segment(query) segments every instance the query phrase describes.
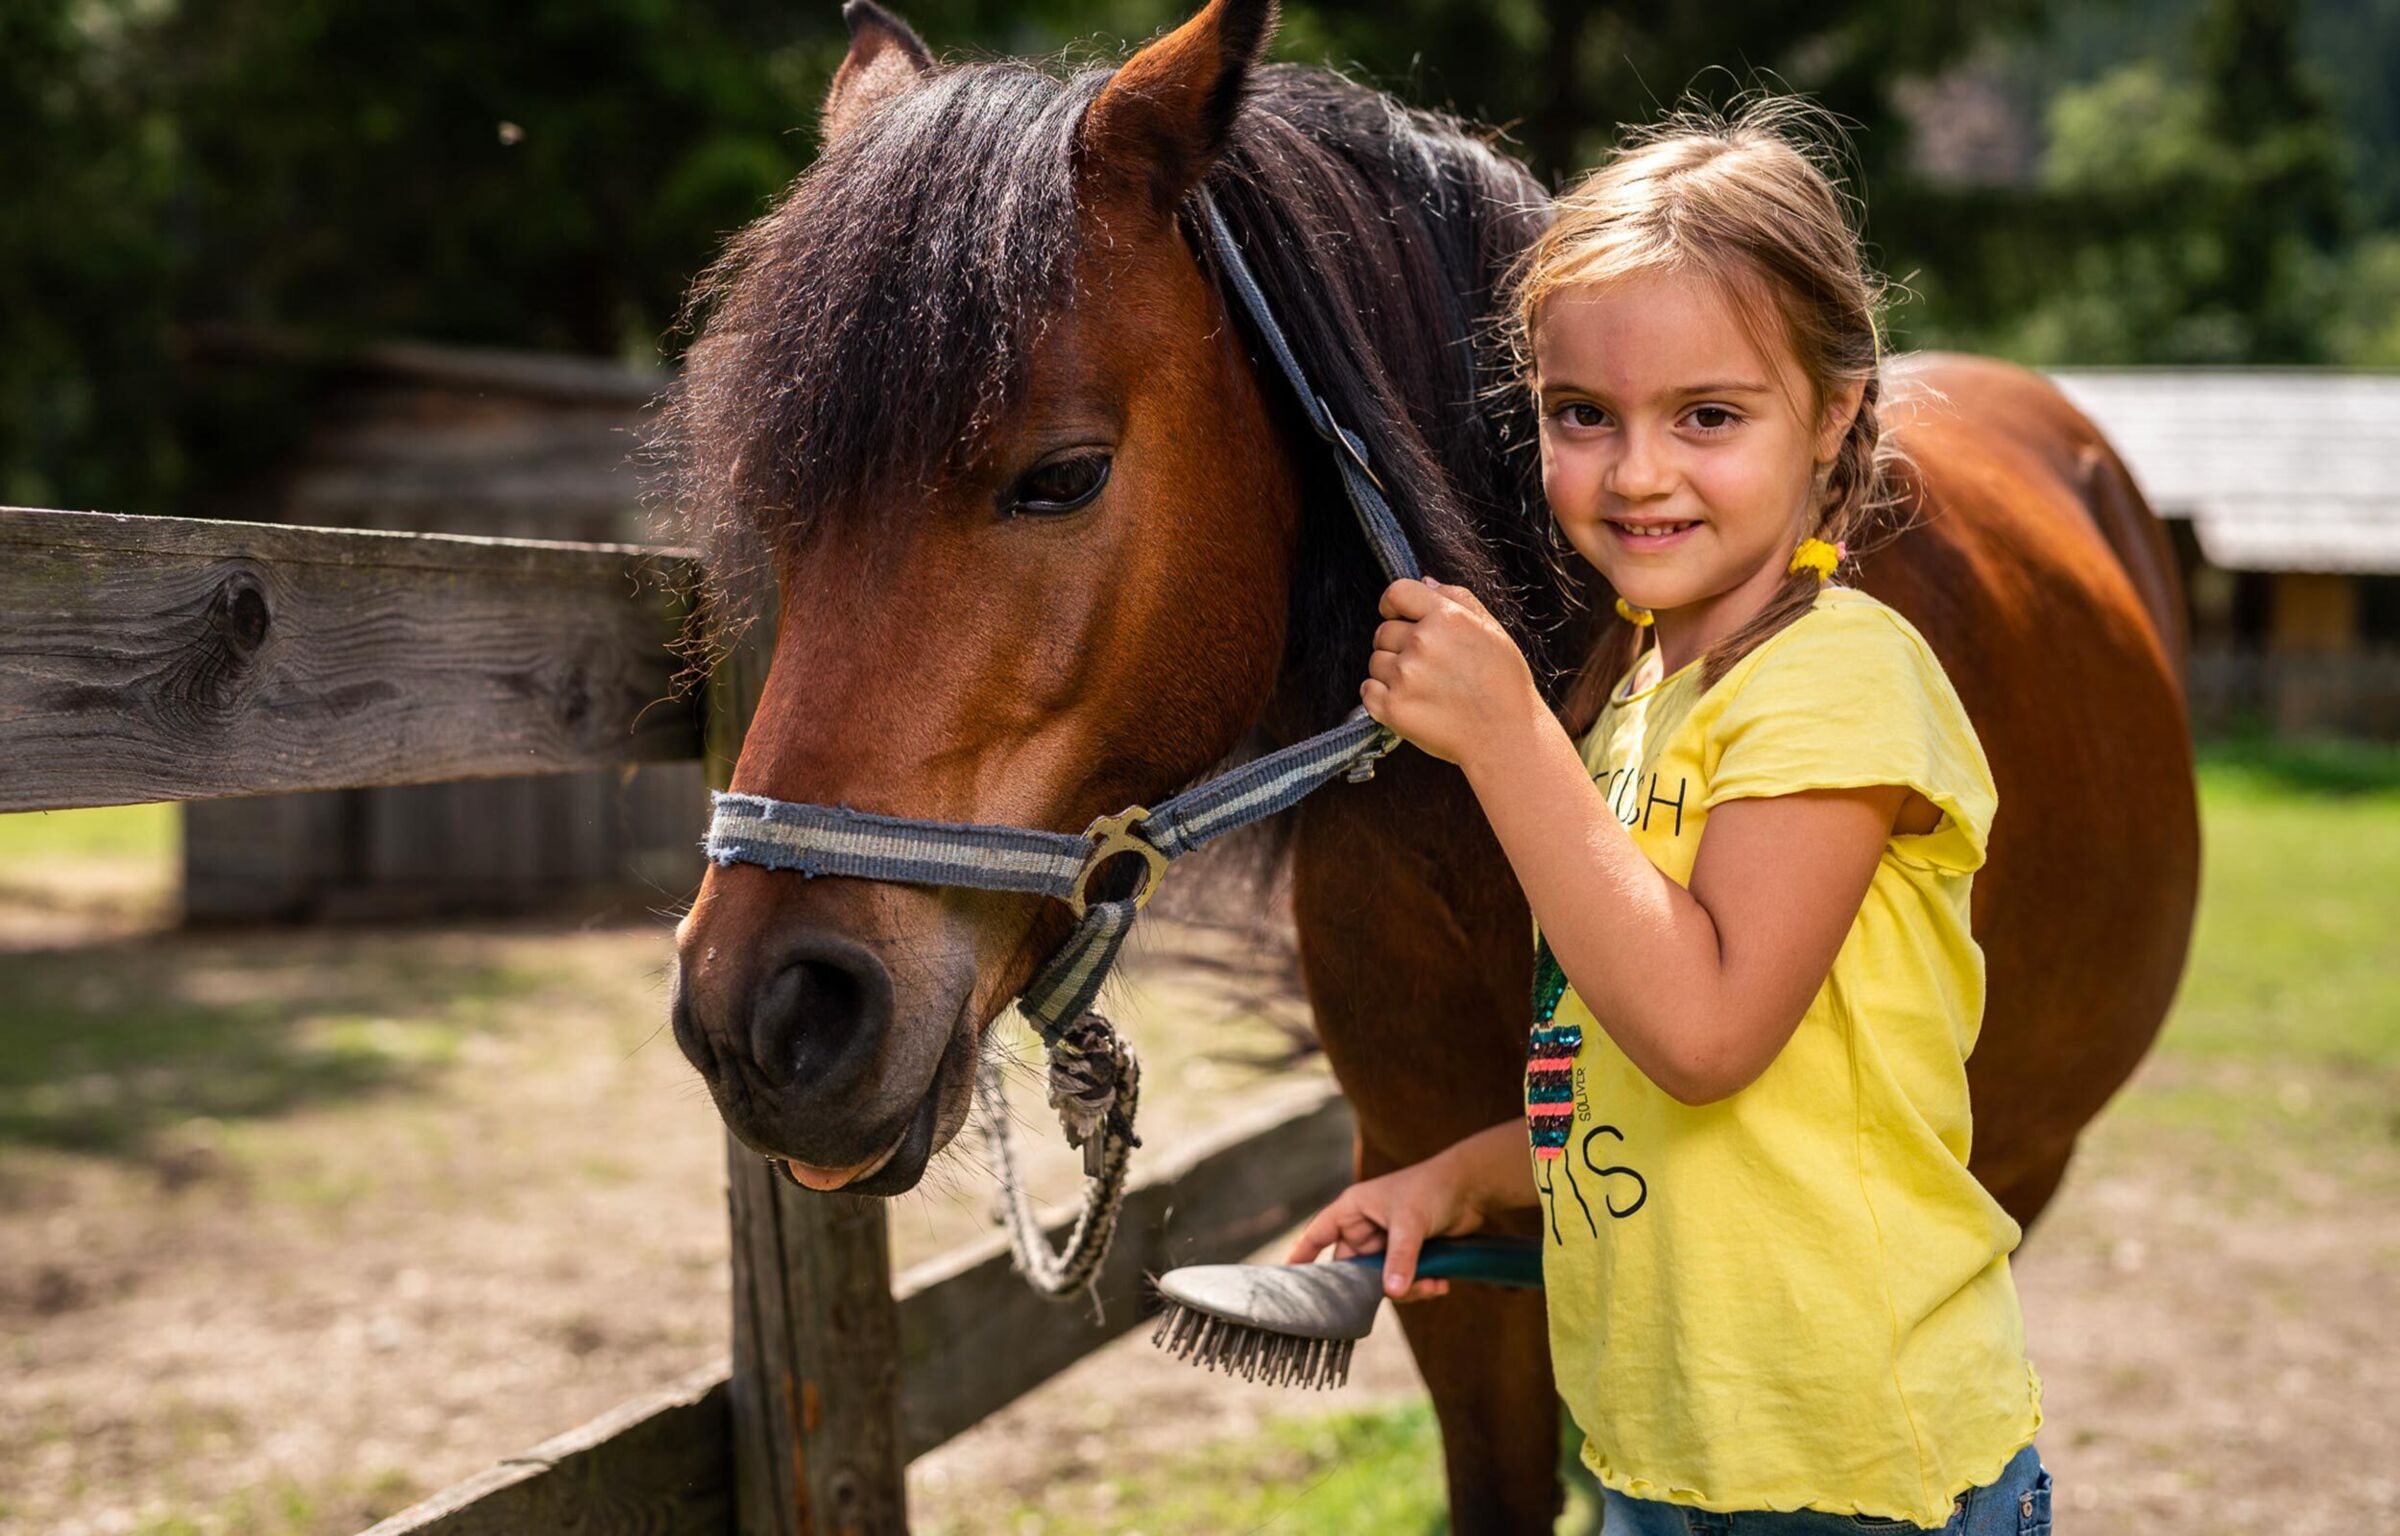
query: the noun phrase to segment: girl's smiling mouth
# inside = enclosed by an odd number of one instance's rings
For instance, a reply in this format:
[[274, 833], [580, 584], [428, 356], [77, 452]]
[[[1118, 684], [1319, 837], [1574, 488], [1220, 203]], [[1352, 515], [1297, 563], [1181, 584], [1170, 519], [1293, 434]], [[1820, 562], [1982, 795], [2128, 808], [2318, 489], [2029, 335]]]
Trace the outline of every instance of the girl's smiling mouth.
[[1661, 549], [1677, 542], [1698, 524], [1698, 520], [1658, 520], [1635, 522], [1607, 519], [1605, 524], [1619, 543], [1628, 548], [1647, 550]]

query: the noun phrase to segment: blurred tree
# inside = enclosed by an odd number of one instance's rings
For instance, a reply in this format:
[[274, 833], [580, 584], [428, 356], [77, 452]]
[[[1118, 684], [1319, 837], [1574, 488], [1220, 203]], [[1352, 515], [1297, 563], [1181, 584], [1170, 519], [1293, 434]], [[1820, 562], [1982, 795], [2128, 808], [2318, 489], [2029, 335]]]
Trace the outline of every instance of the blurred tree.
[[254, 326], [329, 345], [397, 336], [653, 359], [689, 275], [806, 162], [813, 98], [842, 52], [839, 8], [770, 6], [763, 0], [541, 0], [501, 7], [447, 0], [16, 0], [0, 11], [0, 88], [34, 112], [2, 115], [0, 199], [0, 484], [13, 499], [167, 511], [220, 474], [253, 466], [305, 426], [305, 376], [212, 369], [201, 388], [177, 351], [191, 324]]
[[[1980, 342], [2029, 361], [2087, 363], [2313, 363], [2335, 358], [2334, 322], [2349, 284], [2351, 206], [2340, 137], [2326, 97], [2300, 53], [2291, 0], [2207, 0], [2191, 25], [2188, 74], [2157, 54], [2119, 65], [2089, 83], [2064, 87], [2049, 101], [2037, 213], [2052, 253]], [[2007, 278], [1984, 271], [1985, 292], [2009, 292]], [[1993, 237], [1985, 255], [2009, 248]]]
[[[191, 372], [176, 341], [192, 325], [233, 322], [333, 344], [398, 336], [655, 359], [690, 275], [808, 161], [817, 99], [845, 44], [836, 0], [416, 0], [7, 0], [1, 7], [0, 244], [0, 492], [15, 500], [169, 510], [234, 466], [265, 462], [306, 423], [306, 380]], [[1508, 144], [1554, 182], [1596, 159], [1617, 131], [1696, 90], [1715, 100], [1756, 85], [1804, 90], [1859, 127], [1855, 155], [1887, 262], [1939, 300], [1902, 313], [1919, 335], [2075, 360], [2363, 357], [2399, 344], [2400, 246], [2344, 246], [2339, 126], [2400, 122], [2388, 70], [2342, 61], [2343, 116], [2331, 116], [2301, 56], [2326, 57], [2322, 16], [2339, 12], [2373, 39], [2400, 31], [2400, 0], [2314, 0], [2317, 32], [2297, 28], [2295, 0], [2116, 0], [2127, 34], [2207, 8], [2186, 61], [2127, 65], [2058, 92], [2037, 184], [1950, 186], [1912, 167], [1900, 89], [1963, 61], [2010, 49], [2069, 79], [2045, 49], [2121, 59], [2115, 36], [2029, 0], [1956, 8], [1861, 0], [1801, 8], [1765, 0], [1637, 6], [1622, 0], [1288, 0], [1276, 56], [1338, 65], [1405, 98], [1505, 126]], [[1184, 0], [901, 0], [936, 53], [1114, 57], [1191, 9]], [[2351, 165], [2355, 192], [2400, 187]]]
[[128, 65], [121, 12], [72, 0], [10, 0], [0, 19], [0, 209], [0, 501], [163, 511], [154, 498], [179, 474], [180, 459], [159, 398], [173, 389], [166, 337], [175, 262], [157, 219], [177, 161], [172, 130]]
[[1518, 146], [1541, 174], [1556, 181], [1599, 158], [1624, 124], [1645, 122], [1692, 91], [1711, 101], [1757, 85], [1803, 91], [1862, 130], [1857, 148], [1870, 177], [1899, 164], [1908, 146], [1893, 91], [1908, 76], [1937, 71], [1992, 35], [2024, 33], [2044, 17], [2046, 0], [1995, 0], [1987, 5], [1930, 7], [1899, 0], [1849, 0], [1835, 5], [1795, 6], [1776, 0], [1725, 0], [1721, 3], [1634, 4], [1629, 0], [1504, 0], [1472, 6], [1450, 0], [1307, 0], [1289, 7], [1297, 44], [1361, 61], [1377, 79], [1409, 81], [1412, 100], [1454, 103], [1465, 115], [1513, 125]]

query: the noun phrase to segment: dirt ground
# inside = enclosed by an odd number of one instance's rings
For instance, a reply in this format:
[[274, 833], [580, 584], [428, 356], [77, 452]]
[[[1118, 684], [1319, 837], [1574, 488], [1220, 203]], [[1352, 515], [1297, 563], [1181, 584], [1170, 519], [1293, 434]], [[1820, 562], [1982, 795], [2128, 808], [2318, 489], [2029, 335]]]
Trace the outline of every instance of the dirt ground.
[[[146, 896], [96, 892], [81, 915], [0, 891], [0, 1536], [150, 1536], [355, 1531], [430, 1492], [727, 1354], [729, 1320], [723, 1133], [701, 1084], [664, 1030], [667, 924], [177, 934]], [[1138, 938], [1115, 996], [1145, 1060], [1144, 1135], [1166, 1146], [1225, 1115], [1305, 1092], [1321, 1068], [1272, 1071], [1237, 1058], [1281, 1054], [1289, 1039], [1259, 1012], [1221, 1018], [1187, 961], [1209, 945], [1162, 922]], [[890, 1213], [896, 1267], [933, 1257], [990, 1230], [995, 1211], [982, 1147], [965, 1136]], [[1020, 1146], [1037, 1196], [1070, 1196], [1076, 1178], [1029, 1067], [1012, 1072]]]
[[[699, 1083], [662, 1031], [666, 924], [195, 935], [160, 932], [138, 901], [107, 903], [79, 930], [52, 906], [13, 926], [1, 891], [0, 1132], [0, 1536], [203, 1536], [355, 1531], [433, 1490], [724, 1355], [728, 1311], [721, 1133]], [[2017, 1262], [2035, 1358], [2048, 1386], [2044, 1451], [2059, 1479], [2063, 1531], [2400, 1532], [2400, 1116], [2390, 1062], [2295, 1064], [2169, 1052], [2155, 1058], [2095, 1131], [2065, 1191]], [[1341, 1394], [1291, 1394], [1224, 1380], [1157, 1357], [1137, 1333], [915, 1465], [911, 1507], [926, 1530], [1038, 1532], [1041, 1509], [1081, 1511], [1101, 1529], [1127, 1475], [1297, 1413], [1351, 1411], [1408, 1399], [1418, 1384], [1388, 1320]], [[1227, 1056], [1271, 1055], [1285, 1039], [1266, 1016], [1221, 1017], [1162, 923], [1131, 964], [1120, 1014], [1149, 1062], [1145, 1132], [1166, 1142], [1290, 1082]], [[897, 1260], [909, 1264], [986, 1229], [989, 1181], [965, 1146], [891, 1212]], [[1025, 1091], [1040, 1189], [1063, 1194], [1072, 1179]]]

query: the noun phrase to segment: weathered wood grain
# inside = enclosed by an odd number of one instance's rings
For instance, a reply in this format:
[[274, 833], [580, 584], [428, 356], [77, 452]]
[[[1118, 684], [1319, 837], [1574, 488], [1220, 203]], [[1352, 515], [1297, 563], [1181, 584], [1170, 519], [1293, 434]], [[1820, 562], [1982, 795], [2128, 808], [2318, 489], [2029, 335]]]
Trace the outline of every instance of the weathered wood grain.
[[668, 1390], [637, 1399], [372, 1526], [365, 1536], [522, 1536], [534, 1532], [603, 1536], [723, 1536], [733, 1527], [726, 1373], [720, 1366], [694, 1373]]
[[904, 1459], [900, 1437], [900, 1364], [884, 1202], [872, 1198], [810, 1194], [727, 1138], [734, 1245], [734, 1329], [730, 1413], [739, 1536], [893, 1536], [906, 1532]]
[[674, 694], [672, 640], [692, 588], [692, 562], [676, 551], [0, 508], [0, 812], [549, 772], [698, 755], [697, 710]]

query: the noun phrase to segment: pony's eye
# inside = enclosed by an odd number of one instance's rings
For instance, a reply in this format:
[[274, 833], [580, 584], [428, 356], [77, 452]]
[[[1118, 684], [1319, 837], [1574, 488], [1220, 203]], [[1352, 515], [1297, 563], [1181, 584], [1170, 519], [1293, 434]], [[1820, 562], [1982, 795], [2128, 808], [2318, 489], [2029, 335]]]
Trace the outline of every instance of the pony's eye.
[[1108, 481], [1113, 460], [1107, 453], [1092, 452], [1039, 464], [1020, 477], [1003, 497], [1003, 514], [1056, 515], [1075, 511], [1090, 502]]

